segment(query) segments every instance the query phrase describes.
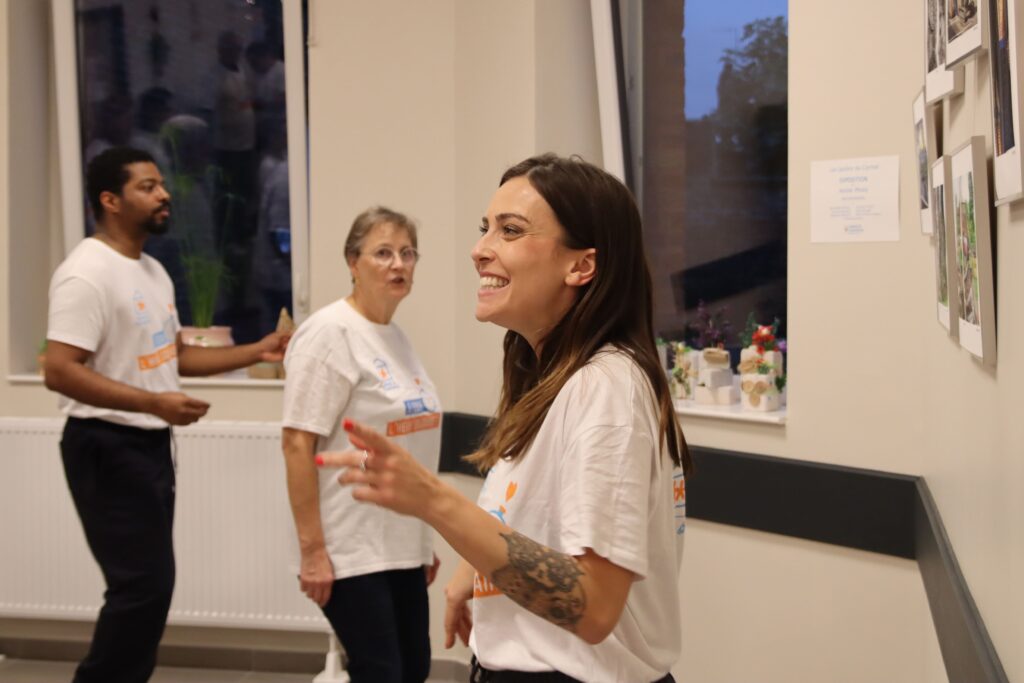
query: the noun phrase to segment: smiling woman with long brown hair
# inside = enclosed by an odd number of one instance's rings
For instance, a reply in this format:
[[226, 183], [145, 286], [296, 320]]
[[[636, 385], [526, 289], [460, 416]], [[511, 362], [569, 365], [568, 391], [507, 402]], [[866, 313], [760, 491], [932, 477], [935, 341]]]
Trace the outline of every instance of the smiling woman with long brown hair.
[[672, 408], [667, 382], [657, 358], [652, 329], [651, 281], [644, 254], [639, 213], [630, 192], [611, 175], [584, 161], [545, 155], [523, 161], [506, 171], [484, 217], [472, 256], [479, 278], [476, 319], [506, 327], [503, 386], [498, 410], [480, 449], [469, 458], [488, 474], [477, 504], [470, 502], [413, 460], [403, 449], [362, 423], [345, 420], [354, 451], [320, 456], [321, 464], [348, 467], [339, 480], [354, 487], [353, 497], [420, 518], [438, 530], [464, 559], [447, 588], [447, 646], [460, 636], [474, 650], [474, 681], [672, 681], [669, 671], [682, 646], [676, 577], [681, 548], [683, 477], [691, 461]]

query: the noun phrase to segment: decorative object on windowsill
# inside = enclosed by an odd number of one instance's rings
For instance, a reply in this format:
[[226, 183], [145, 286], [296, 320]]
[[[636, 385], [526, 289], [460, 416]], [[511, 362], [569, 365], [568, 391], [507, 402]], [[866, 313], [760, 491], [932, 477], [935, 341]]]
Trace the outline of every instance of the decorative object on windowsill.
[[183, 344], [207, 348], [215, 348], [233, 346], [234, 342], [231, 333], [231, 328], [227, 326], [183, 326], [181, 332]]
[[697, 310], [697, 320], [687, 325], [688, 331], [693, 336], [693, 346], [698, 349], [715, 348], [724, 349], [732, 333], [732, 324], [727, 318], [727, 307], [722, 307], [711, 313], [703, 300], [699, 300]]
[[697, 379], [697, 384], [694, 390], [694, 399], [698, 404], [713, 405], [729, 405], [737, 402], [739, 398], [733, 379], [729, 352], [723, 348], [706, 348], [701, 351], [701, 359]]
[[673, 367], [671, 373], [671, 384], [674, 397], [678, 399], [692, 399], [694, 388], [700, 365], [700, 352], [689, 347], [683, 342], [672, 342], [671, 346], [674, 356]]
[[[215, 214], [210, 195], [210, 188], [223, 182], [224, 170], [209, 162], [208, 124], [200, 118], [190, 115], [174, 115], [164, 123], [160, 131], [160, 140], [170, 157], [170, 169], [166, 178], [170, 194], [172, 223], [171, 230], [164, 238], [173, 242], [172, 250], [178, 252], [191, 314], [191, 325], [204, 331], [186, 334], [183, 328], [183, 341], [197, 340], [196, 345], [209, 346], [233, 345], [230, 331], [204, 332], [212, 327], [221, 291], [233, 278], [225, 261], [226, 237], [235, 212], [240, 210], [241, 197], [225, 192], [222, 199], [224, 206], [219, 228], [215, 228]], [[220, 243], [215, 243], [216, 235], [220, 235]]]
[[668, 353], [670, 346], [675, 344], [667, 341], [661, 337], [656, 337], [656, 350], [659, 362], [660, 365], [667, 370], [671, 370], [673, 366], [669, 360]]
[[[279, 362], [267, 363], [269, 362], [261, 362], [253, 365], [248, 368], [248, 376], [253, 379], [285, 379], [285, 372], [283, 363]], [[287, 334], [293, 333], [296, 327], [286, 308], [282, 307], [280, 312], [276, 330], [278, 333]]]
[[781, 393], [776, 382], [775, 369], [768, 363], [760, 362], [754, 373], [745, 373], [740, 375], [740, 386], [742, 394], [741, 404], [745, 410], [768, 412], [781, 409]]
[[780, 340], [776, 337], [780, 322], [777, 318], [772, 325], [761, 325], [754, 322], [753, 314], [749, 314], [743, 338], [745, 348], [741, 349], [738, 369], [740, 377], [741, 401], [744, 410], [769, 411], [778, 410], [784, 402], [785, 377], [783, 352], [785, 348], [785, 340]]

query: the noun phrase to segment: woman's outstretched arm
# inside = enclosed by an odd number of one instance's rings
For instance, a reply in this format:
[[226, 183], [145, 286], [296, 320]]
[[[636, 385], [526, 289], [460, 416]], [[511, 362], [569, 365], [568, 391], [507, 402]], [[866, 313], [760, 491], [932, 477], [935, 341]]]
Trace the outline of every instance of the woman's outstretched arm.
[[587, 549], [583, 555], [575, 556], [555, 550], [520, 534], [483, 510], [432, 474], [405, 451], [368, 427], [346, 419], [345, 427], [353, 444], [362, 449], [318, 456], [319, 464], [347, 468], [339, 477], [340, 483], [354, 486], [353, 497], [364, 502], [376, 504], [400, 513], [418, 517], [436, 529], [460, 555], [507, 596], [528, 610], [594, 644], [603, 641], [616, 625], [624, 607], [634, 574]]

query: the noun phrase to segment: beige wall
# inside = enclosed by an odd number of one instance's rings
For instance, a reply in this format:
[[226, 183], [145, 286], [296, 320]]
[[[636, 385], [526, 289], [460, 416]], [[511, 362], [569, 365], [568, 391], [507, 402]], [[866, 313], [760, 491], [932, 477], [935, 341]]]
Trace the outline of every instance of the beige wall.
[[[686, 434], [696, 444], [927, 475], [969, 582], [1011, 679], [1024, 678], [1024, 595], [1016, 580], [1024, 571], [1024, 544], [1019, 533], [1024, 506], [1009, 488], [1024, 475], [1024, 422], [1010, 412], [1023, 403], [1011, 393], [1010, 379], [1024, 376], [1019, 346], [1024, 334], [1020, 298], [1024, 277], [1005, 256], [1024, 252], [1021, 207], [997, 210], [1000, 357], [997, 371], [985, 371], [945, 338], [932, 316], [932, 265], [929, 241], [920, 235], [914, 203], [910, 103], [922, 80], [919, 3], [868, 2], [854, 5], [793, 0], [790, 6], [790, 418], [785, 429], [688, 418]], [[472, 319], [475, 276], [468, 261], [480, 215], [504, 167], [536, 151], [552, 148], [600, 161], [587, 1], [533, 2], [438, 0], [428, 3], [315, 0], [315, 43], [309, 50], [310, 84], [312, 303], [316, 308], [349, 291], [340, 247], [352, 216], [371, 202], [386, 202], [420, 219], [424, 259], [417, 271], [415, 292], [399, 311], [399, 321], [414, 339], [449, 409], [487, 414], [497, 398], [501, 331]], [[686, 652], [678, 673], [709, 682], [722, 659], [739, 678], [773, 680], [804, 655], [807, 640], [822, 645], [805, 667], [808, 680], [835, 663], [875, 680], [943, 680], [926, 609], [911, 563], [693, 522], [683, 575]], [[0, 338], [8, 352], [0, 355], [0, 374], [9, 372], [11, 316], [25, 308], [5, 304], [28, 290], [17, 269], [30, 264], [7, 245], [27, 228], [14, 216], [12, 166], [55, 178], [52, 132], [38, 133], [39, 120], [12, 113], [27, 102], [53, 101], [31, 69], [12, 68], [9, 55], [32, 44], [12, 42], [9, 31], [33, 35], [44, 0], [0, 0], [0, 208]], [[901, 158], [902, 238], [899, 243], [843, 246], [809, 244], [808, 169], [811, 160], [899, 153]], [[990, 135], [986, 66], [967, 68], [967, 94], [947, 107], [947, 148], [974, 132]], [[280, 390], [193, 389], [214, 403], [211, 419], [274, 420], [280, 412]], [[55, 415], [55, 398], [40, 386], [0, 383], [0, 415]], [[53, 181], [29, 191], [47, 235], [60, 233]], [[49, 168], [37, 169], [14, 149], [34, 129]], [[51, 239], [30, 269], [48, 274], [56, 244]], [[434, 641], [440, 655], [438, 623], [442, 601], [435, 588]], [[875, 659], [856, 669], [857, 647]], [[878, 641], [879, 633], [892, 637], [892, 647]], [[477, 483], [459, 481], [470, 495]], [[800, 609], [778, 602], [787, 595]], [[455, 559], [444, 550], [447, 571]]]

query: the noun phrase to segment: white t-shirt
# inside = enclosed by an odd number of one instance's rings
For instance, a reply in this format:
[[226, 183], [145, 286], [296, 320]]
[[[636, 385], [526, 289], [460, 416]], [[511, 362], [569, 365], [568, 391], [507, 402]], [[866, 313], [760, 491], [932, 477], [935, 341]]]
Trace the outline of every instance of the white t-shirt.
[[677, 584], [685, 516], [685, 491], [682, 474], [660, 448], [659, 414], [648, 379], [627, 354], [607, 346], [563, 385], [526, 455], [514, 462], [500, 461], [489, 473], [477, 503], [526, 538], [577, 557], [587, 549], [636, 575], [619, 621], [607, 639], [595, 646], [521, 607], [502, 594], [486, 577], [474, 577], [472, 648], [483, 667], [494, 670], [558, 671], [588, 683], [656, 681], [667, 673], [681, 652], [681, 620]]
[[[436, 391], [405, 335], [395, 324], [381, 325], [368, 321], [343, 299], [319, 310], [299, 327], [289, 344], [284, 362], [287, 376], [284, 395], [283, 426], [317, 434], [316, 451], [341, 451], [352, 447], [341, 424], [345, 416], [365, 423], [393, 439], [433, 472], [437, 470], [440, 445], [441, 408]], [[326, 547], [337, 579], [394, 569], [405, 569], [432, 563], [432, 531], [421, 521], [352, 499], [351, 488], [338, 485], [336, 471], [324, 469], [318, 473], [321, 519]], [[298, 545], [293, 547], [297, 562]]]
[[[152, 392], [176, 391], [180, 390], [176, 340], [180, 326], [174, 304], [175, 299], [172, 281], [160, 263], [144, 252], [139, 259], [126, 257], [97, 238], [86, 238], [77, 245], [55, 272], [50, 283], [47, 339], [94, 352], [85, 365], [107, 378]], [[169, 424], [154, 415], [96, 407], [62, 396], [60, 400], [61, 409], [67, 415], [83, 418], [100, 418], [114, 423], [149, 429], [165, 429]]]

